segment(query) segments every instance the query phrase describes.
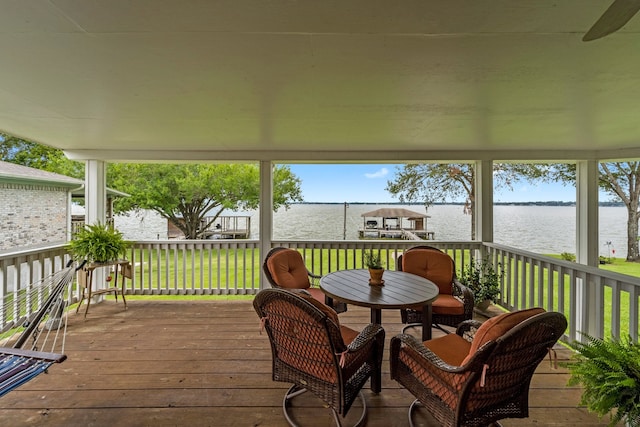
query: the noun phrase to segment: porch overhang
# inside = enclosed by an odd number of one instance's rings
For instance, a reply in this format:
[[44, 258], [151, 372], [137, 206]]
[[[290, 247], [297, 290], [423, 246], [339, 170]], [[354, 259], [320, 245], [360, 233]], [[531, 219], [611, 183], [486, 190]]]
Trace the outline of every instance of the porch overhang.
[[635, 54], [639, 42], [640, 18], [636, 17], [616, 33], [586, 44], [581, 38], [608, 6], [600, 0], [546, 0], [527, 2], [457, 0], [452, 2], [429, 0], [420, 2], [358, 1], [292, 2], [288, 0], [228, 2], [140, 1], [105, 0], [82, 2], [64, 0], [19, 2], [0, 0], [3, 61], [0, 78], [0, 131], [63, 149], [73, 159], [115, 161], [178, 161], [389, 162], [467, 160], [589, 160], [640, 157], [638, 118], [640, 114], [640, 55]]

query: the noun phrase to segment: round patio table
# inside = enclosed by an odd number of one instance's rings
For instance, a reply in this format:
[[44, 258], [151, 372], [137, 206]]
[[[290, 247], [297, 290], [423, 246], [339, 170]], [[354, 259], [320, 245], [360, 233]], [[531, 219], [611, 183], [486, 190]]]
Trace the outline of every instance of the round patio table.
[[[371, 308], [371, 323], [382, 324], [381, 309], [422, 308], [422, 337], [423, 341], [431, 339], [431, 330], [432, 316], [431, 303], [438, 297], [438, 288], [433, 282], [420, 276], [405, 272], [388, 270], [384, 272], [383, 278], [384, 282], [383, 286], [369, 284], [369, 272], [365, 269], [356, 269], [352, 270], [340, 270], [323, 276], [320, 280], [320, 287], [330, 299], [336, 299], [346, 303]], [[381, 389], [381, 372], [377, 372], [372, 376], [371, 389], [378, 394]]]

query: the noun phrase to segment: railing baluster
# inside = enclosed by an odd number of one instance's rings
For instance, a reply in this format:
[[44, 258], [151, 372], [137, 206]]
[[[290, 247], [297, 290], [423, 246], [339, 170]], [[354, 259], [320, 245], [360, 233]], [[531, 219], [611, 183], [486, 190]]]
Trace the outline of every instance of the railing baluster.
[[639, 325], [638, 312], [638, 300], [640, 293], [640, 288], [633, 286], [630, 292], [629, 301], [629, 334], [636, 343], [638, 340], [638, 329]]
[[610, 286], [612, 291], [611, 318], [611, 333], [613, 337], [620, 337], [620, 333], [621, 331], [619, 323], [619, 319], [621, 307], [621, 292], [620, 285], [618, 281], [614, 281]]

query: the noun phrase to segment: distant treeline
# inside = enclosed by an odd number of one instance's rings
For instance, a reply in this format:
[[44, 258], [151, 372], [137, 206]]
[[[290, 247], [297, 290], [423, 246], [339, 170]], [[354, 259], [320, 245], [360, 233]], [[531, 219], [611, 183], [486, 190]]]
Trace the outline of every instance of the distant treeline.
[[[513, 206], [575, 206], [576, 202], [552, 201], [539, 201], [537, 202], [494, 202], [494, 205]], [[304, 204], [308, 205], [321, 204], [325, 205], [328, 204], [342, 205], [346, 203], [350, 205], [401, 205], [408, 206], [406, 205], [423, 206], [423, 203], [410, 203], [388, 202], [301, 202], [293, 204]], [[599, 202], [599, 206], [608, 207], [622, 207], [625, 205], [621, 202]], [[432, 205], [463, 205], [466, 203], [460, 202], [449, 202], [445, 203], [432, 203]]]

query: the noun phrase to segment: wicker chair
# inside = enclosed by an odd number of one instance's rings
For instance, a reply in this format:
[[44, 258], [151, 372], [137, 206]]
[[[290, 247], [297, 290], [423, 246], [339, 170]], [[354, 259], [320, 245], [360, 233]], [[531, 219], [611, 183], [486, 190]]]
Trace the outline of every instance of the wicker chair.
[[[327, 304], [329, 300], [318, 286], [320, 276], [311, 273], [306, 267], [301, 254], [297, 251], [292, 249], [280, 247], [277, 247], [270, 250], [266, 256], [263, 265], [263, 270], [268, 281], [272, 287], [287, 289], [304, 289], [319, 301]], [[347, 311], [347, 305], [339, 301], [333, 301], [331, 306], [336, 312], [341, 313]]]
[[339, 324], [337, 313], [302, 290], [264, 289], [258, 293], [254, 301], [254, 307], [269, 336], [272, 352], [272, 377], [274, 381], [293, 383], [283, 399], [283, 409], [286, 420], [292, 425], [296, 425], [289, 409], [290, 400], [308, 390], [324, 402], [332, 411], [336, 424], [341, 425], [357, 396], [362, 402], [362, 413], [355, 425], [361, 425], [366, 419], [366, 403], [360, 390], [375, 370], [381, 369], [385, 332], [381, 325], [369, 324], [360, 333]]
[[[439, 296], [432, 304], [432, 325], [448, 333], [441, 325], [449, 326], [454, 328], [463, 321], [472, 319], [473, 314], [474, 300], [472, 291], [457, 280], [454, 261], [449, 255], [434, 247], [428, 246], [417, 246], [409, 249], [402, 255], [398, 257], [397, 265], [399, 270], [419, 275], [428, 279], [435, 283], [440, 290]], [[422, 323], [422, 310], [402, 309], [401, 314], [402, 322], [409, 325], [405, 329]]]
[[412, 393], [417, 398], [409, 408], [409, 423], [413, 425], [412, 413], [417, 404], [423, 404], [429, 413], [444, 426], [485, 426], [504, 418], [528, 418], [528, 394], [531, 378], [538, 365], [563, 334], [568, 323], [562, 314], [537, 308], [508, 313], [487, 320], [481, 327], [478, 321], [464, 321], [454, 333], [422, 343], [410, 335], [399, 335], [391, 339], [391, 376]]

